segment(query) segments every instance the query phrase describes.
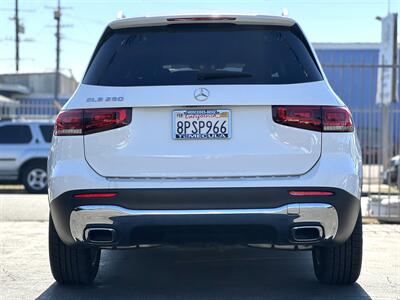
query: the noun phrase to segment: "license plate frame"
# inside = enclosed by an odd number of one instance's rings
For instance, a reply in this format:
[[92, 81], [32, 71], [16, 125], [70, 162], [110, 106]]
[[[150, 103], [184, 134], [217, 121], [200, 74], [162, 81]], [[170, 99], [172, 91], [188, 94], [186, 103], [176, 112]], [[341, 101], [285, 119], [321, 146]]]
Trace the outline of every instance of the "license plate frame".
[[[230, 109], [180, 109], [172, 111], [172, 138], [175, 140], [229, 140], [232, 136], [232, 113]], [[190, 122], [189, 128], [187, 123], [179, 124], [177, 122]], [[210, 123], [206, 123], [210, 121], [212, 125], [210, 130]], [[194, 132], [195, 128], [199, 131]], [[198, 127], [201, 127], [200, 131]]]

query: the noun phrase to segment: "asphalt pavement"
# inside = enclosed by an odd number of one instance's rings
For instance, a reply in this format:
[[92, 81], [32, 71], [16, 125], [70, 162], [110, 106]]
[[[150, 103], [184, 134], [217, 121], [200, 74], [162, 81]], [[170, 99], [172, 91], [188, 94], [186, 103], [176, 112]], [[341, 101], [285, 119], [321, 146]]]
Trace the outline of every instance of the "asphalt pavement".
[[171, 247], [116, 251], [103, 251], [99, 273], [94, 284], [88, 287], [60, 286], [52, 278], [48, 262], [47, 245], [48, 209], [46, 195], [12, 194], [0, 194], [0, 299], [123, 299], [127, 298], [136, 299], [400, 299], [400, 225], [386, 225], [372, 224], [364, 225], [364, 259], [361, 277], [355, 285], [340, 287], [319, 284], [314, 277], [310, 252], [301, 252], [257, 249], [245, 247], [223, 248], [189, 248], [183, 249]]

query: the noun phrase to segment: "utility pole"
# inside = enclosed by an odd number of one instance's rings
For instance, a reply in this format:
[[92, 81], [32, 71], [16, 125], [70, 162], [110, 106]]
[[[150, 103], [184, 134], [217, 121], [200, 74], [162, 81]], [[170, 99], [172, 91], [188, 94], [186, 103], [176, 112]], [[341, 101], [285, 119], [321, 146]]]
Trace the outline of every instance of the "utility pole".
[[19, 70], [19, 59], [20, 61], [19, 52], [19, 41], [20, 43], [19, 36], [20, 29], [19, 20], [19, 13], [18, 0], [15, 0], [15, 48], [16, 52], [15, 56], [15, 60], [16, 66], [15, 64], [16, 70], [17, 73]]
[[60, 0], [57, 0], [57, 6], [55, 7], [46, 7], [48, 6], [44, 7], [53, 10], [53, 17], [56, 22], [56, 31], [55, 35], [56, 39], [56, 66], [54, 74], [54, 104], [56, 107], [60, 107], [59, 99], [60, 85], [60, 56], [61, 48], [60, 44], [62, 36], [61, 35], [61, 28], [64, 27], [69, 27], [73, 25], [69, 25], [61, 24], [62, 10], [65, 9], [72, 8], [70, 7], [61, 7]]
[[20, 18], [20, 12], [33, 12], [36, 10], [32, 9], [20, 9], [19, 6], [19, 0], [14, 0], [15, 4], [15, 5], [14, 9], [9, 9], [14, 12], [14, 13], [13, 17], [8, 18], [13, 21], [15, 25], [15, 38], [6, 37], [5, 39], [0, 39], [2, 40], [15, 42], [15, 58], [9, 59], [11, 60], [15, 60], [15, 71], [19, 73], [20, 67], [20, 63], [21, 59], [20, 54], [20, 46], [21, 42], [32, 42], [35, 40], [31, 38], [25, 38], [21, 39], [20, 36], [21, 34], [25, 34], [25, 28]]
[[60, 0], [58, 0], [58, 4], [57, 7], [54, 12], [54, 18], [56, 21], [56, 63], [55, 78], [54, 95], [54, 99], [57, 103], [58, 102], [59, 84], [60, 84], [59, 80], [60, 64], [60, 27], [61, 13]]

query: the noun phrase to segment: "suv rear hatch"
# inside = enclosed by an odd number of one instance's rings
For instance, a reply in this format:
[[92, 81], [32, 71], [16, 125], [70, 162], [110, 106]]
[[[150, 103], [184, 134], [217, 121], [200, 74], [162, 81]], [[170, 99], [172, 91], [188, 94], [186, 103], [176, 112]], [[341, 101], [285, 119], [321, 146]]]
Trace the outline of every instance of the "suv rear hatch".
[[[274, 176], [288, 176], [304, 174], [317, 162], [321, 154], [321, 132], [278, 125], [272, 119], [272, 105], [337, 105], [337, 101], [325, 83], [310, 49], [296, 24], [290, 27], [262, 25], [211, 24], [182, 24], [178, 25], [115, 29], [107, 29], [96, 50], [82, 84], [67, 108], [73, 108], [74, 104], [80, 108], [125, 107], [132, 109], [132, 121], [128, 126], [84, 136], [86, 162], [100, 175], [109, 177], [150, 178]], [[227, 136], [194, 136], [177, 139], [177, 114], [185, 115], [193, 111], [198, 119], [200, 110], [217, 111], [225, 116]], [[76, 104], [78, 95], [87, 103]]]

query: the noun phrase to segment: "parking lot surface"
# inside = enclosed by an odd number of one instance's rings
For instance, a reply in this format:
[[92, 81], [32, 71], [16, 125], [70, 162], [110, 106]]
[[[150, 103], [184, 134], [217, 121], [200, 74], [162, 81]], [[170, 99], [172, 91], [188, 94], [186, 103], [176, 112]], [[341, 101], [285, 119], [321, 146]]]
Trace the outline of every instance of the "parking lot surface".
[[364, 225], [364, 260], [362, 273], [358, 283], [352, 286], [339, 287], [319, 284], [314, 277], [310, 252], [300, 252], [256, 249], [245, 247], [223, 248], [194, 248], [180, 249], [169, 247], [123, 251], [103, 251], [99, 273], [94, 284], [88, 287], [63, 287], [54, 282], [49, 268], [47, 252], [47, 219], [48, 215], [47, 196], [43, 195], [13, 194], [0, 194], [0, 299], [100, 299], [123, 298], [146, 299], [400, 299], [400, 225]]

